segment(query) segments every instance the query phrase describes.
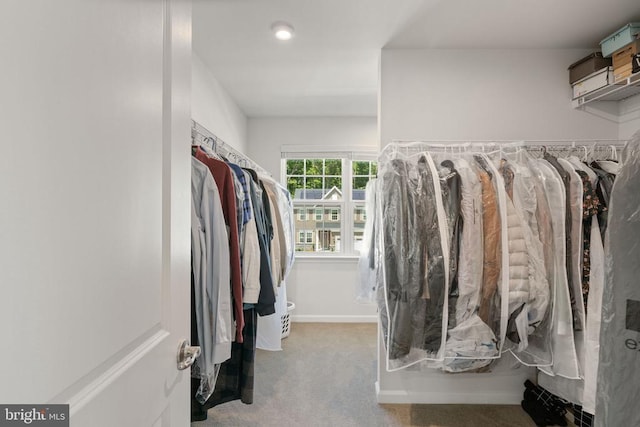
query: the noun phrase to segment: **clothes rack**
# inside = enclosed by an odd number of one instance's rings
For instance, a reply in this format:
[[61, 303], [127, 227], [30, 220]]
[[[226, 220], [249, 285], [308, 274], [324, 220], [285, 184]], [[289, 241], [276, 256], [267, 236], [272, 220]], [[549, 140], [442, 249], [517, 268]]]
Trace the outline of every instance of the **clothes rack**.
[[[471, 374], [460, 373], [454, 376], [429, 369], [415, 369], [399, 370], [400, 366], [389, 366], [382, 335], [380, 334], [378, 348], [378, 381], [376, 385], [378, 402], [386, 403], [519, 403], [523, 378], [532, 378], [537, 374], [526, 366], [513, 370], [497, 365], [495, 370], [490, 373], [478, 372]], [[379, 163], [402, 159], [392, 165], [400, 170], [405, 159], [417, 160], [421, 153], [429, 152], [438, 158], [445, 158], [448, 153], [454, 157], [471, 152], [479, 152], [495, 159], [501, 152], [508, 156], [512, 152], [525, 149], [531, 157], [543, 157], [546, 152], [558, 158], [573, 156], [592, 160], [601, 159], [626, 160], [619, 154], [628, 141], [622, 140], [593, 140], [524, 140], [514, 141], [480, 140], [449, 141], [443, 140], [419, 141], [395, 140], [383, 149], [379, 158]], [[419, 367], [430, 368], [429, 361], [437, 362], [436, 354]], [[417, 365], [413, 359], [402, 360], [406, 367]], [[505, 359], [505, 367], [511, 366], [514, 361]], [[445, 247], [442, 253], [448, 253]]]
[[235, 399], [247, 404], [252, 404], [255, 354], [258, 347], [258, 317], [265, 319], [262, 323], [277, 326], [262, 334], [279, 345], [281, 338], [281, 316], [278, 311], [276, 295], [279, 288], [283, 286], [294, 260], [294, 238], [293, 207], [289, 192], [272, 178], [269, 173], [255, 162], [223, 141], [203, 126], [192, 119], [192, 159], [191, 206], [192, 278], [191, 341], [202, 350], [192, 369], [191, 396], [192, 422], [206, 419], [208, 409]]
[[212, 149], [214, 152], [231, 161], [241, 166], [251, 168], [264, 175], [273, 176], [256, 162], [244, 154], [237, 150], [210, 131], [205, 127], [194, 120], [191, 120], [191, 137], [193, 145], [205, 145]]

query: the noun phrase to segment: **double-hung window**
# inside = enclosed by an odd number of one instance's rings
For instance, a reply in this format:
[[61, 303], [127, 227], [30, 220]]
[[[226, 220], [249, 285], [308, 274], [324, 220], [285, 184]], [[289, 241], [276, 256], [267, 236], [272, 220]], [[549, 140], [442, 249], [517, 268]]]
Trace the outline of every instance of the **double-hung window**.
[[329, 151], [320, 147], [282, 146], [282, 181], [290, 192], [293, 200], [296, 232], [296, 250], [298, 254], [320, 255], [329, 254], [354, 255], [358, 253], [362, 240], [366, 217], [365, 210], [365, 188], [368, 181], [377, 175], [376, 151], [342, 150], [338, 149]]

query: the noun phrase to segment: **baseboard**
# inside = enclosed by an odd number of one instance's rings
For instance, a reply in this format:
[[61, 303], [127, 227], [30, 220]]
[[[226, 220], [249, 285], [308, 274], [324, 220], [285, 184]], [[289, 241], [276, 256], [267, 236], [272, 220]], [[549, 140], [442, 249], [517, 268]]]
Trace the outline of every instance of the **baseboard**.
[[310, 323], [377, 323], [377, 315], [291, 315], [291, 322]]
[[514, 405], [520, 404], [522, 395], [521, 393], [492, 393], [486, 390], [480, 392], [476, 391], [467, 393], [457, 392], [444, 393], [438, 390], [430, 391], [415, 391], [409, 392], [405, 390], [389, 390], [381, 391], [379, 382], [375, 383], [376, 398], [378, 403], [387, 404], [491, 404]]

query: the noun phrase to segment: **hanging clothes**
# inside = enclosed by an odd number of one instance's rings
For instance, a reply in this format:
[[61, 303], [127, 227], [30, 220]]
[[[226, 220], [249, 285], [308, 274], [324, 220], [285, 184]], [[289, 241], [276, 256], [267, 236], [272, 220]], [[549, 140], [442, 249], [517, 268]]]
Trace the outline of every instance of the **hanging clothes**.
[[379, 281], [378, 279], [379, 269], [376, 268], [379, 250], [379, 246], [376, 242], [377, 238], [377, 230], [378, 216], [377, 212], [378, 204], [378, 192], [377, 188], [379, 180], [375, 178], [368, 181], [365, 190], [365, 209], [367, 216], [363, 233], [363, 242], [358, 263], [359, 281], [356, 290], [356, 302], [361, 303], [370, 303], [376, 301], [376, 293]]
[[[393, 147], [380, 155], [378, 184], [373, 182], [375, 209], [364, 229], [374, 235], [365, 237], [369, 249], [360, 261], [360, 270], [366, 278], [361, 295], [378, 295], [383, 340], [387, 356], [387, 370], [400, 369], [417, 363], [451, 372], [482, 369], [508, 350], [524, 365], [540, 367], [550, 375], [573, 379], [581, 378], [585, 357], [585, 307], [582, 288], [585, 277], [585, 227], [593, 224], [584, 220], [585, 196], [583, 178], [567, 160], [546, 154], [545, 159], [534, 159], [521, 148], [485, 154], [476, 150], [454, 153], [435, 149], [415, 153], [403, 152]], [[569, 275], [576, 279], [571, 282], [580, 303], [572, 308]], [[571, 257], [567, 257], [567, 240], [573, 241]]]
[[200, 380], [195, 396], [202, 403], [212, 394], [216, 376], [215, 366], [230, 358], [234, 327], [232, 317], [231, 293], [229, 288], [230, 278], [230, 261], [227, 231], [225, 227], [222, 207], [217, 187], [208, 168], [198, 160], [192, 158], [191, 236], [192, 248], [192, 273], [194, 293], [194, 309], [198, 327], [196, 334], [201, 351], [192, 370], [192, 375]]
[[232, 291], [236, 328], [236, 341], [241, 342], [243, 338], [242, 331], [244, 324], [242, 302], [242, 276], [240, 259], [241, 259], [239, 242], [238, 227], [236, 204], [236, 194], [234, 181], [232, 173], [229, 167], [222, 161], [208, 156], [202, 149], [198, 148], [196, 152], [195, 157], [207, 166], [211, 172], [220, 193], [220, 197], [223, 201], [223, 210], [224, 216], [229, 232], [231, 275], [231, 287]]
[[247, 199], [248, 211], [247, 215], [250, 215], [247, 222], [242, 257], [243, 279], [243, 302], [246, 308], [246, 304], [258, 304], [261, 285], [260, 280], [260, 272], [261, 258], [256, 215], [254, 213], [256, 209], [253, 204], [251, 175], [246, 171], [242, 170], [244, 176], [247, 189]]
[[243, 315], [246, 320], [246, 324], [243, 332], [244, 336], [242, 342], [235, 341], [232, 345], [232, 355], [230, 359], [221, 365], [213, 393], [209, 398], [202, 406], [202, 410], [206, 411], [211, 408], [224, 403], [235, 400], [239, 400], [243, 403], [248, 404], [252, 404], [254, 395], [254, 382], [255, 360], [257, 328], [257, 312], [252, 308], [244, 311]]
[[[230, 152], [237, 159], [237, 154], [230, 150], [224, 155], [218, 153], [215, 143], [213, 149], [205, 145], [193, 147], [192, 169], [191, 228], [192, 256], [191, 290], [192, 298], [191, 327], [191, 342], [201, 347], [201, 353], [192, 367], [191, 398], [192, 420], [205, 420], [207, 409], [222, 403], [238, 399], [247, 404], [253, 403], [253, 378], [257, 333], [257, 317], [275, 314], [275, 284], [272, 272], [278, 272], [277, 281], [284, 281], [294, 261], [293, 244], [293, 216], [291, 200], [287, 190], [266, 177], [259, 178], [255, 170], [241, 167], [227, 159]], [[199, 127], [195, 126], [192, 133], [195, 142]], [[273, 242], [274, 234], [282, 245], [277, 247]], [[272, 255], [277, 251], [279, 258], [272, 262]], [[266, 179], [269, 183], [269, 191], [262, 184]], [[218, 140], [207, 136], [203, 142]]]
[[[386, 366], [388, 372], [409, 367], [439, 369], [449, 372], [487, 372], [504, 352], [509, 352], [522, 364], [539, 368], [539, 383], [552, 392], [591, 413], [595, 411], [599, 358], [607, 351], [599, 344], [600, 324], [610, 320], [600, 316], [601, 309], [607, 302], [605, 282], [605, 254], [600, 231], [607, 229], [607, 209], [617, 185], [613, 185], [617, 173], [624, 174], [617, 161], [594, 159], [601, 150], [584, 151], [584, 161], [563, 155], [574, 151], [574, 147], [552, 148], [536, 159], [536, 151], [523, 149], [522, 145], [485, 150], [468, 143], [453, 148], [417, 143], [409, 144], [393, 143], [380, 154], [378, 183], [371, 183], [373, 212], [368, 214], [365, 229], [366, 254], [362, 254], [359, 265], [363, 280], [357, 298], [365, 300], [377, 295]], [[434, 347], [425, 346], [424, 336], [441, 329], [444, 346], [435, 346], [438, 336], [432, 334]], [[428, 304], [443, 301], [437, 311]], [[441, 318], [429, 317], [436, 311]]]
[[550, 365], [552, 361], [550, 346], [550, 312], [549, 307], [551, 291], [546, 269], [544, 252], [540, 236], [539, 217], [543, 221], [549, 221], [550, 217], [543, 190], [535, 187], [541, 185], [534, 177], [527, 162], [533, 161], [521, 152], [515, 155], [504, 155], [495, 160], [501, 164], [501, 172], [505, 179], [505, 188], [508, 199], [509, 268], [510, 282], [509, 308], [510, 312], [507, 327], [507, 336], [511, 342], [509, 350], [521, 363], [532, 366]]
[[624, 162], [615, 180], [615, 184], [610, 192], [608, 235], [605, 240], [606, 266], [606, 284], [603, 295], [600, 357], [595, 426], [630, 426], [640, 425], [640, 413], [634, 409], [638, 398], [638, 373], [640, 373], [640, 352], [638, 351], [640, 339], [640, 292], [636, 282], [640, 274], [640, 264], [637, 257], [637, 243], [640, 239], [640, 227], [638, 227], [638, 188], [640, 188], [640, 131], [632, 137], [625, 149]]
[[272, 237], [272, 232], [270, 223], [267, 216], [268, 203], [265, 206], [263, 191], [260, 185], [257, 174], [254, 170], [246, 169], [251, 177], [250, 188], [251, 199], [257, 228], [260, 257], [260, 268], [259, 275], [260, 289], [256, 306], [257, 313], [262, 316], [270, 315], [275, 313], [275, 297], [274, 288], [271, 270], [270, 251], [270, 244]]

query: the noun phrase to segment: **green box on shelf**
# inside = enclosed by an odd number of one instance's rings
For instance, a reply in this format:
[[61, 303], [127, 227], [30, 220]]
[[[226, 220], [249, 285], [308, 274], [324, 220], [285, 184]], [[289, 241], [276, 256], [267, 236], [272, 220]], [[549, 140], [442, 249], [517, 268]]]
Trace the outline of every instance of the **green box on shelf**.
[[605, 58], [610, 56], [617, 50], [634, 41], [640, 33], [640, 23], [629, 23], [600, 42], [602, 53]]

